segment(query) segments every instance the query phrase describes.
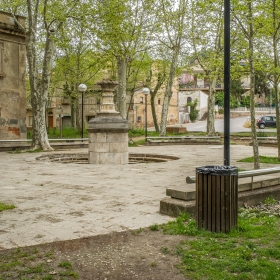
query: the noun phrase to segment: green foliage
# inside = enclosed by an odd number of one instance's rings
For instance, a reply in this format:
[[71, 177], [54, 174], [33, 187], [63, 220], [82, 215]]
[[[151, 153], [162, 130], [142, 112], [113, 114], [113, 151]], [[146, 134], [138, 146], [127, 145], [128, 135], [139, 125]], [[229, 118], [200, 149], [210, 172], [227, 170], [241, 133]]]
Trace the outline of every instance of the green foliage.
[[39, 148], [38, 149], [28, 150], [25, 151], [28, 153], [36, 153], [44, 151], [43, 150]]
[[65, 262], [60, 262], [58, 266], [61, 267], [68, 269], [71, 269], [72, 267], [71, 263], [67, 261]]
[[[278, 164], [280, 164], [280, 160], [279, 162], [278, 157], [261, 156], [259, 156], [260, 162], [261, 163]], [[238, 161], [240, 162], [247, 162], [252, 163], [254, 162], [254, 158], [253, 156], [251, 157], [244, 158], [240, 160]]]
[[149, 226], [149, 229], [153, 231], [158, 231], [159, 229], [159, 225], [156, 224], [154, 225]]
[[190, 112], [189, 116], [192, 123], [193, 122], [196, 120], [198, 116], [199, 110], [196, 109], [197, 103], [198, 105], [198, 101], [196, 98], [193, 102], [189, 102], [188, 101], [187, 106], [190, 106]]
[[250, 106], [250, 97], [248, 96], [243, 96], [241, 99], [240, 105], [242, 106], [240, 107], [245, 107], [249, 108]]
[[[70, 128], [66, 127], [67, 128], [63, 128], [62, 133], [62, 138], [81, 138], [81, 132], [77, 129]], [[49, 139], [56, 139], [60, 138], [60, 131], [59, 129], [51, 128], [53, 129], [48, 129], [48, 135]], [[84, 138], [88, 137], [88, 132], [85, 128], [84, 131]]]
[[15, 205], [11, 204], [12, 205], [5, 204], [0, 202], [0, 212], [3, 211], [13, 209], [15, 208]]
[[[265, 132], [259, 131], [258, 133], [257, 131], [257, 136], [260, 137], [273, 137], [278, 136], [275, 134], [277, 133], [273, 131], [271, 132]], [[239, 132], [235, 133], [231, 133], [231, 136], [242, 137], [251, 137], [251, 132]]]
[[151, 265], [153, 267], [157, 266], [157, 263], [156, 262], [152, 262]]
[[[224, 106], [224, 92], [218, 91], [220, 92], [216, 92], [215, 97], [215, 104], [222, 107]], [[238, 105], [238, 100], [232, 95], [230, 95], [230, 108], [237, 108], [239, 104]]]
[[[23, 248], [18, 248], [14, 250], [4, 251], [0, 252], [0, 279], [6, 280], [11, 279], [40, 279], [44, 280], [59, 279], [78, 279], [78, 274], [73, 270], [72, 265], [69, 261], [61, 262], [57, 264], [56, 257], [56, 255], [51, 254], [43, 249], [39, 249], [32, 247], [25, 247]], [[51, 256], [52, 262], [48, 261]], [[54, 271], [54, 275], [49, 274]]]
[[[181, 234], [191, 236], [177, 246], [176, 252], [181, 258], [181, 264], [178, 266], [181, 272], [189, 279], [268, 279], [280, 279], [280, 269], [277, 267], [280, 259], [280, 246], [275, 245], [280, 243], [280, 237], [278, 231], [280, 224], [280, 219], [275, 216], [271, 217], [265, 213], [257, 211], [251, 212], [241, 207], [238, 219], [238, 227], [227, 234], [215, 233], [203, 230], [198, 230], [193, 219], [190, 215], [183, 214], [176, 219], [176, 221], [170, 222], [163, 226], [165, 233], [174, 234]], [[169, 253], [168, 249], [163, 252]]]
[[224, 106], [224, 93], [222, 91], [218, 91], [217, 93], [216, 91], [215, 98], [215, 104], [222, 107]]
[[277, 199], [276, 201], [272, 196], [268, 196], [270, 197], [267, 197], [264, 201], [265, 204], [270, 205], [275, 205], [277, 203]]
[[163, 232], [167, 234], [171, 234], [175, 235], [179, 234], [196, 235], [198, 232], [194, 218], [188, 213], [181, 213], [181, 214], [175, 221], [171, 221], [167, 223], [167, 224], [163, 226]]

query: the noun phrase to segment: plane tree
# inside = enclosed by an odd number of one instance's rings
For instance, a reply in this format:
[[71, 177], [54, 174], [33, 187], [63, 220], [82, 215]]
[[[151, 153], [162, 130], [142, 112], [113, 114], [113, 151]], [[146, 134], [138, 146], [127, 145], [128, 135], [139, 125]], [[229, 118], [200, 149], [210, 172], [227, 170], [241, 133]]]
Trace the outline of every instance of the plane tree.
[[160, 48], [164, 51], [166, 56], [169, 63], [167, 76], [167, 80], [165, 86], [164, 101], [163, 101], [161, 117], [160, 128], [160, 135], [163, 136], [166, 134], [166, 130], [168, 111], [170, 102], [172, 95], [172, 88], [173, 84], [176, 74], [178, 63], [182, 48], [185, 44], [188, 36], [188, 0], [169, 1], [171, 0], [159, 0], [157, 5], [156, 12], [157, 20], [162, 24], [159, 26], [161, 34], [157, 39], [160, 44]]
[[[94, 8], [98, 18], [92, 24], [91, 32], [96, 38], [94, 42], [96, 48], [110, 56], [116, 61], [116, 77], [112, 77], [118, 79], [118, 86], [116, 100], [116, 106], [120, 113], [121, 117], [127, 118], [126, 99], [128, 73], [128, 69], [133, 60], [138, 58], [140, 53], [144, 52], [151, 47], [149, 44], [149, 37], [155, 25], [153, 23], [155, 20], [152, 13], [153, 9], [154, 1], [150, 0], [127, 0], [120, 2], [116, 0], [97, 0], [96, 5]], [[106, 76], [110, 76], [110, 72], [108, 72]]]

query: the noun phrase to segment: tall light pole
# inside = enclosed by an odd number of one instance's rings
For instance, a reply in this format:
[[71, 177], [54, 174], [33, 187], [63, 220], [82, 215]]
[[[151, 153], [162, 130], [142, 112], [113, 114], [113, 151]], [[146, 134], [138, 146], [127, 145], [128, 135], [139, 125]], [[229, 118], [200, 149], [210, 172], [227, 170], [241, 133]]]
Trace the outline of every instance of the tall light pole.
[[82, 138], [84, 138], [84, 93], [87, 89], [87, 86], [84, 84], [80, 84], [78, 87], [78, 91], [82, 93], [82, 109], [81, 107], [82, 111]]
[[142, 92], [145, 96], [145, 143], [147, 140], [147, 97], [150, 92], [150, 89], [146, 87], [145, 86], [142, 90]]
[[230, 164], [230, 0], [224, 0], [224, 165], [229, 166]]

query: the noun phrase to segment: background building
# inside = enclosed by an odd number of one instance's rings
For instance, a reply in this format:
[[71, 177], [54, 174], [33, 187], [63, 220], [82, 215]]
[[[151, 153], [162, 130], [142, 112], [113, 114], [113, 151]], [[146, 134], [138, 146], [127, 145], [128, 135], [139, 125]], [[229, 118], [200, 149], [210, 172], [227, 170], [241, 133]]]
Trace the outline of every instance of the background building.
[[19, 27], [18, 23], [24, 27], [25, 25], [25, 18], [20, 16], [16, 16], [16, 21], [13, 16], [7, 13], [0, 12], [0, 139], [13, 139], [26, 138], [26, 126], [25, 122], [26, 118], [26, 55], [25, 34], [23, 30]]

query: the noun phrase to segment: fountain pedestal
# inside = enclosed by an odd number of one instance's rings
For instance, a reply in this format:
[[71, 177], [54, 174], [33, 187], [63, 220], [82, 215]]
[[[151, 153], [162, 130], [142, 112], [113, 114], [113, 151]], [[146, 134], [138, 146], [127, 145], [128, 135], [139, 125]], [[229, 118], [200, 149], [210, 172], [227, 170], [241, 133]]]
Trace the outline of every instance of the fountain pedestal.
[[119, 113], [115, 109], [113, 90], [117, 86], [117, 82], [110, 80], [104, 80], [98, 83], [102, 89], [102, 93], [101, 108], [99, 113], [97, 113], [97, 117], [89, 121], [88, 134], [89, 132], [89, 164], [128, 164], [129, 160], [128, 149], [128, 123], [126, 119], [121, 118]]

